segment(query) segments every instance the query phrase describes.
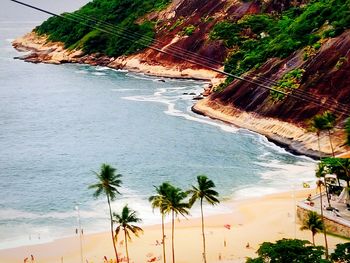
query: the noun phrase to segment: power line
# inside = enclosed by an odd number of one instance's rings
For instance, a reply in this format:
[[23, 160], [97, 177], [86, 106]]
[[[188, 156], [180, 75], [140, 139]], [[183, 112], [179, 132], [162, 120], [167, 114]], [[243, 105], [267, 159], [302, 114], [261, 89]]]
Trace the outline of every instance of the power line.
[[[199, 55], [199, 54], [186, 50], [184, 55], [188, 54], [189, 57], [185, 57], [181, 54], [168, 52], [164, 47], [150, 46], [143, 44], [144, 46], [154, 50], [186, 61], [206, 68], [218, 73], [243, 81], [253, 84], [262, 88], [282, 94], [296, 99], [305, 101], [317, 106], [328, 109], [336, 106], [335, 103], [331, 104], [326, 103], [320, 104], [320, 101], [312, 96], [307, 95], [301, 91], [293, 90], [296, 94], [279, 90], [273, 87], [268, 86], [261, 80], [244, 76], [245, 77], [238, 76], [221, 70], [208, 62], [212, 62], [216, 61]], [[139, 37], [146, 39], [148, 39], [136, 32], [131, 32], [126, 29], [108, 23], [84, 16], [73, 14], [60, 15], [26, 3], [16, 0], [9, 0], [11, 1], [47, 14], [59, 17], [76, 22], [99, 31], [126, 39], [134, 41]], [[340, 114], [350, 115], [350, 111], [346, 105], [345, 110], [335, 108], [332, 110]], [[94, 21], [95, 23], [99, 22], [101, 24], [105, 23], [105, 29], [98, 26], [89, 24], [86, 20]], [[168, 47], [168, 49], [179, 52], [184, 50], [172, 47]], [[278, 83], [272, 80], [268, 80], [268, 83]], [[112, 30], [118, 29], [124, 32], [111, 31]], [[207, 63], [198, 62], [197, 59], [200, 59]], [[163, 43], [157, 40], [156, 43]], [[130, 33], [127, 35], [123, 32]]]
[[[95, 19], [85, 15], [81, 15], [72, 13], [68, 15], [81, 19], [86, 20], [86, 19], [95, 23], [102, 24], [108, 28], [111, 29], [121, 30], [123, 33], [125, 32], [137, 37], [151, 41], [155, 44], [158, 45], [164, 50], [164, 46], [167, 46], [167, 44], [163, 42], [156, 39], [153, 42], [153, 38], [148, 37], [121, 27], [107, 22]], [[202, 56], [197, 53], [181, 48], [175, 46], [171, 46], [166, 49], [173, 51], [181, 52], [185, 55], [189, 55], [194, 59], [199, 59], [199, 60], [207, 62], [208, 65], [214, 67], [225, 66], [222, 62], [203, 56]], [[256, 75], [252, 74], [249, 74], [245, 76], [244, 75], [244, 79], [252, 79], [250, 80], [261, 82], [261, 84], [266, 83], [275, 86], [280, 85], [277, 81]], [[323, 104], [325, 106], [331, 108], [337, 105], [341, 106], [346, 114], [350, 115], [350, 107], [346, 104], [341, 103], [336, 100], [332, 98], [328, 98]], [[309, 99], [312, 99], [315, 103], [319, 103], [323, 98], [319, 96], [306, 91], [296, 89], [292, 91], [295, 95], [309, 96]], [[226, 65], [226, 68], [232, 69], [232, 67]], [[211, 65], [212, 62], [215, 65]]]
[[[113, 24], [95, 19], [88, 16], [84, 16], [76, 14], [68, 14], [71, 16], [76, 17], [79, 19], [89, 20], [95, 23], [103, 24], [109, 29], [120, 30], [124, 33], [125, 32], [131, 34], [132, 36], [139, 37], [142, 39], [146, 39], [150, 41], [154, 39], [152, 38], [141, 35], [136, 32], [132, 32], [129, 30]], [[184, 53], [184, 56], [188, 54], [191, 58], [196, 59], [207, 62], [208, 66], [214, 66], [210, 64], [212, 63], [217, 66], [224, 66], [221, 62], [202, 56], [197, 53], [192, 52], [181, 48], [171, 46], [166, 49], [173, 51]], [[256, 76], [250, 77], [251, 73], [250, 75], [243, 76], [245, 80], [249, 79], [254, 81], [256, 83], [262, 84], [267, 83], [275, 86], [279, 84], [278, 82], [270, 79], [259, 76]], [[331, 108], [337, 105], [342, 106], [343, 110], [340, 112], [345, 114], [350, 115], [350, 109], [348, 105], [340, 103], [332, 98], [332, 102], [327, 100], [323, 103], [324, 107]], [[309, 96], [308, 100], [311, 100], [318, 105], [322, 98], [318, 96], [317, 97], [310, 93], [296, 89], [297, 90], [293, 90], [294, 95]], [[154, 40], [154, 43], [160, 46], [159, 48], [166, 46], [166, 43], [158, 40]], [[204, 66], [203, 62], [201, 65]], [[164, 50], [164, 48], [161, 49]]]

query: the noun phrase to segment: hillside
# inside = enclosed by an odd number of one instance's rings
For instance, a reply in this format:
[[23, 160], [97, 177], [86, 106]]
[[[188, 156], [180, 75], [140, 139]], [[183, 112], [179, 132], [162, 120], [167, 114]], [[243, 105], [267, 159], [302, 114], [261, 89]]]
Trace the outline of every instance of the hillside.
[[[350, 72], [350, 30], [350, 0], [345, 0], [279, 1], [271, 0], [259, 1], [175, 0], [171, 1], [163, 0], [95, 0], [73, 13], [51, 18], [36, 28], [34, 32], [14, 42], [14, 46], [20, 49], [30, 49], [35, 52], [26, 57], [27, 61], [57, 63], [74, 62], [106, 65], [112, 67], [142, 71], [151, 74], [180, 77], [193, 77], [213, 80], [214, 84], [221, 83], [215, 87], [211, 95], [194, 106], [194, 111], [216, 118], [265, 134], [269, 138], [295, 151], [315, 156], [318, 155], [317, 136], [309, 130], [310, 122], [313, 117], [328, 110], [336, 115], [337, 128], [333, 133], [333, 143], [337, 154], [349, 150], [345, 145], [344, 121], [350, 112], [350, 81], [348, 77]], [[243, 81], [230, 77], [223, 81], [224, 76], [213, 71], [207, 70], [206, 66], [224, 70], [234, 75], [243, 77], [251, 81]], [[327, 136], [321, 136], [322, 150], [329, 155], [331, 151]], [[194, 63], [183, 61], [182, 56], [191, 59]], [[256, 83], [265, 86], [260, 88]]]

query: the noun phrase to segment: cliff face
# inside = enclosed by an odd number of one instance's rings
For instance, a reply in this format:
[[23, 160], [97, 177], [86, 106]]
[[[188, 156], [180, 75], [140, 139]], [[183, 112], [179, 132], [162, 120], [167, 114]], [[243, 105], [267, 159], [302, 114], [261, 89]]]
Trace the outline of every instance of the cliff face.
[[[252, 66], [242, 76], [267, 87], [263, 88], [253, 83], [239, 80], [234, 80], [221, 91], [212, 93], [208, 98], [195, 105], [195, 111], [216, 118], [259, 132], [278, 142], [291, 148], [295, 151], [316, 156], [318, 149], [316, 135], [308, 131], [309, 123], [314, 116], [328, 110], [336, 114], [338, 129], [334, 130], [333, 141], [337, 153], [350, 150], [345, 146], [344, 119], [350, 115], [350, 81], [348, 77], [350, 72], [350, 31], [345, 30], [342, 34], [323, 38], [313, 45], [303, 46], [296, 41], [300, 48], [296, 48], [286, 56], [269, 56], [267, 60]], [[246, 1], [230, 0], [173, 0], [168, 6], [160, 11], [152, 12], [139, 16], [134, 23], [141, 25], [150, 22], [154, 25], [154, 40], [151, 47], [164, 51], [160, 52], [150, 47], [126, 56], [112, 57], [99, 52], [91, 54], [81, 49], [82, 43], [91, 36], [91, 31], [67, 49], [66, 44], [49, 40], [50, 35], [39, 35], [34, 32], [13, 42], [17, 49], [29, 49], [34, 51], [25, 59], [32, 62], [65, 63], [65, 62], [97, 64], [171, 77], [192, 77], [212, 80], [214, 85], [222, 82], [225, 76], [207, 69], [206, 66], [222, 70], [239, 48], [239, 44], [228, 45], [228, 40], [213, 38], [212, 33], [216, 25], [223, 22], [234, 23], [241, 27], [237, 37], [245, 45], [266, 41], [276, 28], [266, 33], [262, 27], [256, 33], [254, 27], [259, 29], [259, 23], [242, 27], [246, 21], [244, 18], [264, 15], [262, 22], [267, 23], [281, 19], [281, 14], [287, 10], [291, 20], [299, 21], [303, 11], [308, 4], [306, 0], [263, 0]], [[293, 70], [301, 70], [302, 75], [298, 81], [296, 89], [288, 90], [282, 99], [274, 99], [269, 88], [286, 85], [280, 81]], [[311, 34], [317, 31], [323, 32], [332, 27], [331, 22], [316, 21], [315, 30], [310, 29]], [[329, 154], [331, 150], [327, 138], [323, 136], [321, 141], [322, 151]], [[185, 62], [182, 57], [192, 60], [197, 63]], [[230, 35], [231, 29], [226, 29], [223, 34]], [[295, 78], [286, 80], [286, 82], [295, 81]], [[304, 33], [302, 26], [297, 30]], [[99, 44], [104, 39], [99, 36]], [[348, 0], [331, 0], [340, 2]], [[236, 65], [243, 64], [243, 60]]]
[[[196, 0], [179, 0], [174, 2], [169, 8], [160, 14], [147, 16], [147, 18], [157, 22], [156, 31], [156, 39], [160, 43], [153, 46], [162, 48], [165, 51], [189, 58], [196, 62], [204, 64], [203, 57], [211, 59], [205, 64], [217, 68], [222, 68], [225, 60], [229, 52], [223, 41], [212, 41], [209, 36], [214, 26], [219, 22], [227, 20], [238, 20], [246, 15], [262, 13], [263, 9], [267, 12], [279, 12], [289, 7], [290, 1], [286, 0], [282, 1], [267, 1], [264, 5], [259, 1], [253, 1], [243, 2], [236, 0], [210, 0], [206, 1]], [[176, 64], [181, 68], [202, 68], [201, 66], [186, 62], [180, 58], [161, 53], [148, 49], [139, 56], [150, 64]], [[189, 27], [195, 28], [191, 34], [186, 35], [185, 31]]]
[[271, 59], [264, 64], [259, 69], [251, 71], [246, 75], [258, 76], [260, 83], [271, 87], [270, 80], [278, 80], [286, 73], [296, 68], [301, 68], [305, 71], [303, 75], [300, 87], [298, 89], [298, 93], [291, 93], [291, 95], [280, 101], [273, 101], [270, 96], [270, 90], [242, 81], [235, 81], [223, 91], [213, 94], [210, 98], [226, 105], [230, 105], [245, 111], [258, 113], [262, 116], [273, 117], [286, 121], [300, 124], [302, 126], [306, 127], [308, 120], [317, 114], [323, 112], [327, 109], [336, 113], [340, 120], [349, 115], [350, 111], [350, 79], [348, 78], [350, 71], [350, 31], [347, 31], [338, 37], [329, 39], [323, 44], [321, 48], [311, 59], [303, 60], [303, 52], [296, 52], [285, 59]]

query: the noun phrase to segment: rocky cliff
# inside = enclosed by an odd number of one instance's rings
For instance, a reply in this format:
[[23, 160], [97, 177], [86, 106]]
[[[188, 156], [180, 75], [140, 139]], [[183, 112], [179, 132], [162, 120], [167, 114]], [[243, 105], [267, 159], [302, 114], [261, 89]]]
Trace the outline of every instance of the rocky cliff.
[[[257, 0], [253, 1], [223, 0], [174, 0], [158, 10], [151, 9], [144, 14], [139, 11], [133, 23], [140, 26], [150, 23], [153, 27], [153, 39], [145, 49], [136, 48], [131, 54], [126, 51], [124, 55], [112, 56], [107, 46], [109, 42], [101, 34], [96, 37], [96, 28], [93, 32], [85, 27], [82, 37], [69, 42], [57, 41], [60, 37], [53, 38], [48, 27], [44, 27], [46, 34], [40, 28], [25, 36], [16, 40], [13, 44], [16, 48], [33, 51], [24, 58], [31, 62], [64, 63], [68, 62], [107, 66], [145, 72], [145, 73], [172, 77], [188, 77], [213, 80], [214, 85], [222, 84], [209, 97], [194, 106], [196, 112], [226, 121], [261, 133], [273, 140], [297, 152], [318, 156], [317, 135], [309, 131], [310, 121], [314, 116], [327, 110], [333, 112], [337, 118], [337, 125], [333, 132], [332, 141], [337, 153], [345, 152], [349, 150], [345, 143], [344, 121], [350, 114], [350, 82], [348, 77], [350, 70], [350, 31], [346, 31], [349, 23], [346, 13], [350, 3], [346, 0], [312, 1], [312, 6], [308, 1], [298, 0], [293, 1]], [[250, 81], [239, 80], [231, 77], [224, 82], [225, 76], [207, 68], [227, 71]], [[330, 155], [329, 138], [321, 133], [321, 151]], [[84, 45], [91, 49], [91, 43], [99, 43], [101, 50], [96, 52], [88, 52]], [[336, 8], [344, 5], [344, 10], [335, 15], [332, 6]], [[91, 5], [98, 11], [98, 2], [104, 0], [94, 0]], [[319, 12], [321, 18], [313, 19]], [[288, 39], [293, 33], [295, 38]], [[283, 96], [278, 92], [283, 91]]]

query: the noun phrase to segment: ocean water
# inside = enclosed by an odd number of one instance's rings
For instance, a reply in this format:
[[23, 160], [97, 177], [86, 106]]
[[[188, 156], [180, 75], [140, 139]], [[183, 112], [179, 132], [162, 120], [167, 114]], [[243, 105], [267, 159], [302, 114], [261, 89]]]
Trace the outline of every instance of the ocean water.
[[[74, 206], [79, 205], [82, 223], [85, 233], [108, 230], [106, 199], [94, 199], [88, 186], [96, 181], [92, 171], [98, 171], [101, 163], [110, 163], [123, 175], [122, 195], [113, 204], [113, 209], [117, 211], [126, 203], [138, 211], [145, 224], [159, 223], [159, 215], [153, 213], [147, 199], [154, 191], [154, 186], [169, 181], [185, 189], [195, 182], [196, 174], [206, 174], [215, 182], [223, 200], [253, 197], [301, 187], [303, 181], [312, 181], [314, 176], [314, 162], [306, 157], [293, 155], [269, 142], [263, 136], [191, 113], [192, 97], [183, 93], [201, 92], [205, 83], [200, 81], [163, 79], [100, 67], [67, 64], [63, 65], [32, 64], [12, 59], [20, 54], [11, 47], [11, 41], [34, 27], [38, 22], [23, 22], [1, 21], [0, 26], [0, 248], [45, 242], [60, 237], [74, 235], [77, 224], [77, 212]], [[224, 202], [219, 207], [207, 207], [206, 214], [221, 213], [229, 211]], [[192, 211], [193, 216], [198, 216], [198, 208]]]

